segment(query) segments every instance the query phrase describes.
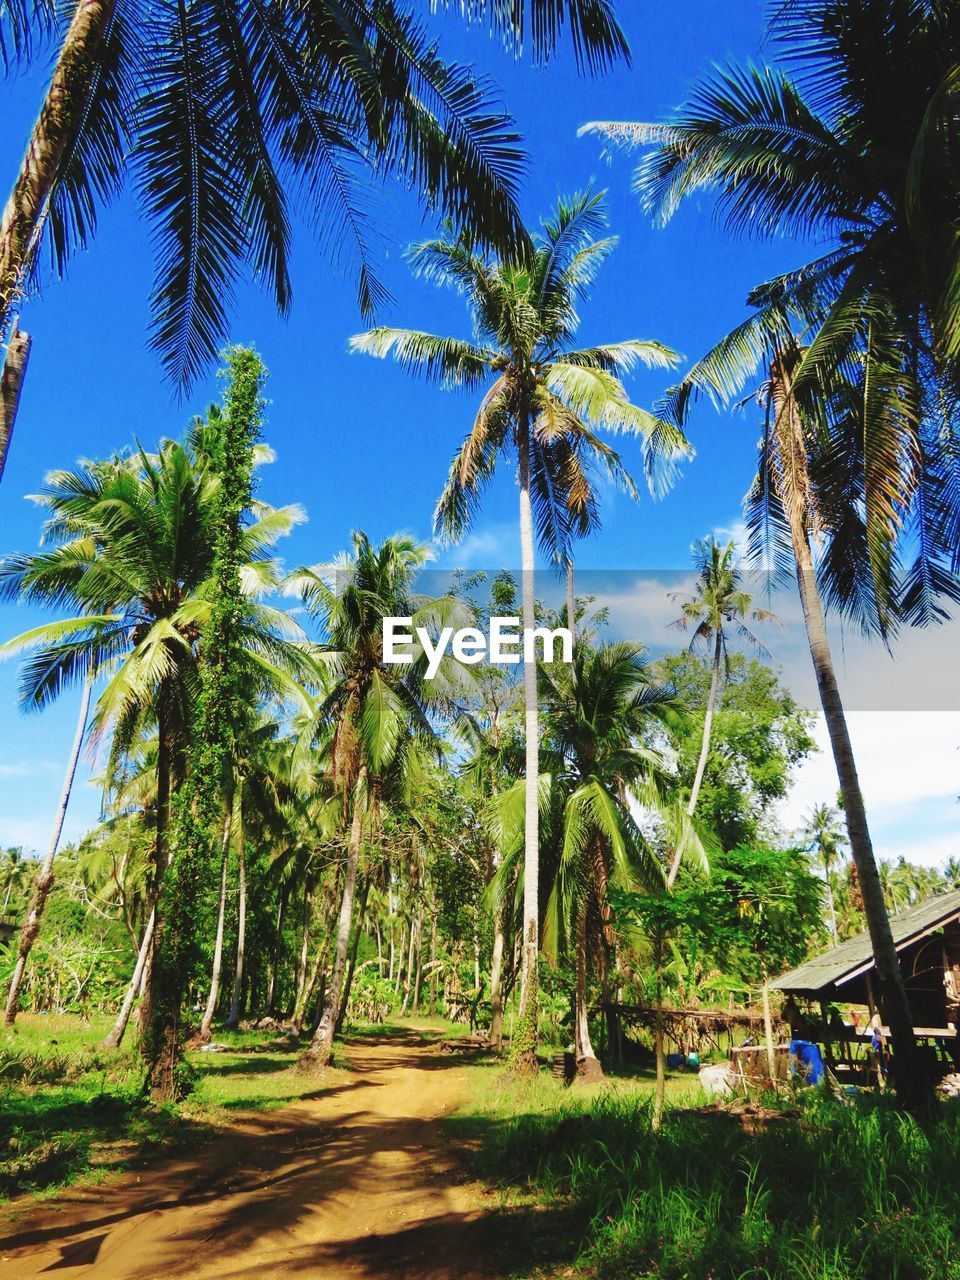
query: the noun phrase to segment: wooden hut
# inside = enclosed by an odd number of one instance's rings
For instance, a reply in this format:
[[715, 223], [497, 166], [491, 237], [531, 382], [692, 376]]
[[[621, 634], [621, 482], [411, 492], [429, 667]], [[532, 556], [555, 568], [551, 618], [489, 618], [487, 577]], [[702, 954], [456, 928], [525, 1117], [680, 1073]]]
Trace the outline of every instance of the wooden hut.
[[[891, 928], [903, 973], [915, 1034], [931, 1048], [931, 1066], [935, 1058], [944, 1072], [960, 1066], [957, 1029], [960, 1024], [960, 890], [936, 896], [891, 917]], [[871, 1036], [867, 1025], [877, 1010], [877, 977], [868, 933], [864, 932], [823, 954], [816, 956], [772, 982], [771, 987], [789, 997], [782, 1012], [795, 1037], [813, 1041], [826, 1047], [846, 1046], [839, 1059], [851, 1059], [850, 1048]], [[864, 1006], [870, 1017], [849, 1021], [836, 1014], [836, 1007]], [[819, 1006], [819, 1011], [810, 1008], [811, 1001]], [[808, 1003], [805, 1012], [797, 1001]], [[834, 1012], [828, 1015], [827, 1006], [834, 1006]]]

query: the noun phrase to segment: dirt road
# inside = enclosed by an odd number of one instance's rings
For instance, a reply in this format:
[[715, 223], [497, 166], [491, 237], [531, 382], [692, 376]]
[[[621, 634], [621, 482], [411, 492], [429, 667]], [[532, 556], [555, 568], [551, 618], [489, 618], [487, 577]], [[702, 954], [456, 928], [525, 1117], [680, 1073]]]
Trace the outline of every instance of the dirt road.
[[415, 1037], [351, 1044], [352, 1075], [315, 1098], [275, 1112], [242, 1119], [236, 1127], [191, 1152], [165, 1158], [99, 1186], [68, 1191], [0, 1223], [0, 1277], [21, 1280], [50, 1274], [58, 1280], [165, 1280], [179, 1276], [207, 1280], [292, 1280], [297, 1277], [405, 1277], [427, 1280], [500, 1276], [492, 1251], [492, 1219], [477, 1207], [437, 1121], [463, 1098], [465, 1071]]

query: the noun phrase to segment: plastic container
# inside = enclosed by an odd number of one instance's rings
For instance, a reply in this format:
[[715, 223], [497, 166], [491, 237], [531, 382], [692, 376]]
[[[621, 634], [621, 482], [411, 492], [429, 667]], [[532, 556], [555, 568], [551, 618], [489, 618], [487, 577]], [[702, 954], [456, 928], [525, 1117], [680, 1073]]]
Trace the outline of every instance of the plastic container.
[[818, 1044], [805, 1040], [796, 1039], [790, 1041], [790, 1053], [791, 1075], [794, 1079], [799, 1077], [807, 1085], [818, 1085], [824, 1078], [824, 1065], [822, 1055]]

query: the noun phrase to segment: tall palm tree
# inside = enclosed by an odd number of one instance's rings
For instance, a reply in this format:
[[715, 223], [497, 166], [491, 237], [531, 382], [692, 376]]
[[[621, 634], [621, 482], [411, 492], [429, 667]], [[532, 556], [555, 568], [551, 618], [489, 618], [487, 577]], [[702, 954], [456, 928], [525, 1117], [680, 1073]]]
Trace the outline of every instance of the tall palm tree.
[[[763, 654], [767, 651], [746, 623], [747, 619], [757, 622], [775, 620], [771, 611], [754, 608], [750, 594], [742, 589], [742, 574], [737, 560], [736, 547], [732, 540], [722, 547], [714, 536], [697, 541], [694, 547], [694, 558], [697, 574], [694, 590], [690, 593], [671, 592], [671, 599], [681, 604], [681, 613], [675, 624], [681, 630], [692, 628], [691, 650], [698, 643], [712, 644], [711, 680], [708, 694], [698, 763], [686, 808], [687, 815], [692, 817], [695, 812], [709, 754], [713, 719], [717, 697], [721, 664], [726, 662], [729, 675], [728, 631], [745, 640]], [[674, 853], [668, 876], [668, 886], [673, 887], [680, 867], [680, 850]]]
[[[960, 12], [955, 5], [895, 0], [813, 0], [771, 3], [771, 33], [789, 70], [753, 67], [720, 69], [694, 88], [688, 103], [667, 124], [595, 124], [584, 127], [627, 144], [651, 147], [636, 176], [644, 207], [665, 224], [686, 196], [703, 190], [716, 193], [721, 216], [732, 233], [793, 234], [816, 245], [817, 256], [755, 291], [756, 303], [772, 302], [797, 317], [801, 344], [808, 347], [802, 365], [792, 371], [798, 395], [851, 361], [861, 370], [859, 417], [871, 570], [879, 603], [885, 603], [887, 564], [905, 522], [918, 514], [905, 509], [911, 494], [922, 489], [927, 527], [911, 571], [912, 605], [921, 614], [931, 609], [929, 574], [937, 574], [926, 554], [935, 508], [957, 488], [956, 377], [960, 345], [960, 258], [955, 251], [956, 191], [960, 181], [960, 75]], [[754, 333], [743, 325], [730, 355], [741, 360], [756, 343]]]
[[426, 561], [427, 550], [405, 535], [394, 535], [376, 547], [361, 531], [353, 534], [353, 551], [328, 565], [298, 570], [290, 578], [288, 589], [298, 592], [325, 632], [321, 656], [330, 682], [301, 738], [306, 745], [320, 739], [331, 781], [342, 801], [343, 821], [348, 830], [333, 966], [327, 986], [323, 1011], [304, 1062], [320, 1067], [328, 1062], [342, 1006], [361, 847], [376, 817], [381, 794], [410, 752], [412, 738], [433, 739], [424, 689], [422, 655], [410, 664], [386, 664], [382, 658], [383, 620], [387, 617], [413, 617], [416, 625], [426, 625], [454, 612], [455, 600], [417, 602], [414, 591], [415, 577]]
[[753, 67], [720, 71], [695, 89], [689, 104], [667, 125], [603, 124], [587, 126], [612, 138], [653, 148], [638, 172], [638, 188], [648, 209], [666, 222], [688, 193], [713, 190], [730, 230], [804, 234], [819, 245], [817, 258], [753, 291], [754, 312], [689, 375], [674, 402], [679, 417], [698, 389], [727, 400], [760, 363], [766, 368], [769, 415], [753, 508], [757, 521], [781, 536], [795, 567], [811, 654], [844, 800], [848, 832], [896, 1058], [898, 1093], [903, 1104], [926, 1107], [928, 1093], [917, 1061], [909, 1009], [889, 922], [824, 620], [823, 598], [885, 635], [903, 618], [921, 624], [942, 618], [941, 595], [956, 596], [958, 472], [957, 388], [959, 260], [955, 251], [960, 12], [955, 5], [864, 0], [853, 9], [841, 0], [801, 0], [776, 7], [773, 28], [795, 73]]
[[[462, 238], [427, 241], [411, 253], [415, 272], [458, 289], [466, 298], [476, 334], [473, 342], [404, 329], [378, 328], [352, 339], [351, 349], [383, 358], [391, 354], [402, 366], [450, 388], [485, 389], [473, 427], [455, 456], [435, 513], [436, 529], [453, 541], [462, 536], [478, 511], [480, 498], [502, 456], [516, 456], [519, 494], [522, 622], [525, 631], [535, 627], [535, 528], [542, 547], [557, 567], [569, 561], [571, 542], [596, 528], [600, 518], [592, 471], [598, 464], [630, 496], [638, 493], [618, 454], [596, 433], [609, 430], [639, 437], [650, 477], [655, 484], [665, 480], [674, 461], [688, 451], [681, 431], [632, 404], [621, 379], [639, 363], [669, 368], [677, 357], [659, 342], [631, 340], [577, 349], [578, 305], [616, 241], [599, 235], [606, 221], [602, 194], [586, 192], [559, 203], [555, 213], [517, 254], [497, 260], [481, 256]], [[525, 1029], [515, 1045], [531, 1067], [535, 1061], [537, 968], [539, 948], [537, 793], [539, 731], [535, 664], [524, 663], [526, 815], [521, 1023]]]
[[[197, 428], [186, 445], [165, 441], [156, 455], [140, 452], [49, 474], [37, 500], [48, 514], [43, 547], [36, 553], [10, 555], [0, 565], [0, 596], [75, 612], [74, 616], [38, 626], [7, 643], [0, 652], [32, 651], [21, 670], [20, 701], [24, 709], [41, 710], [94, 669], [106, 682], [93, 709], [92, 732], [97, 740], [111, 732], [114, 762], [141, 740], [148, 726], [157, 734], [154, 875], [157, 885], [166, 865], [172, 790], [181, 783], [197, 688], [197, 643], [212, 602], [205, 588], [211, 565], [211, 515], [215, 489], [204, 451], [204, 432]], [[257, 669], [282, 679], [282, 669], [300, 661], [289, 637], [295, 625], [282, 613], [252, 598], [242, 638]], [[244, 535], [248, 587], [252, 596], [277, 584], [275, 566], [266, 551], [301, 518], [298, 508], [275, 509], [262, 505]]]
[[839, 941], [839, 936], [832, 881], [833, 870], [842, 860], [846, 838], [842, 825], [840, 813], [832, 806], [825, 803], [813, 806], [806, 820], [801, 835], [806, 847], [815, 853], [824, 871], [831, 930], [835, 946]]
[[[185, 386], [208, 364], [226, 337], [227, 315], [235, 286], [244, 269], [266, 284], [282, 314], [290, 307], [290, 200], [299, 203], [335, 260], [348, 263], [356, 276], [361, 310], [370, 315], [386, 295], [377, 274], [370, 220], [371, 183], [387, 171], [412, 184], [424, 200], [488, 243], [508, 244], [520, 230], [514, 196], [522, 156], [510, 121], [494, 103], [491, 88], [473, 69], [444, 61], [418, 11], [431, 12], [424, 0], [410, 8], [396, 0], [302, 0], [159, 0], [144, 7], [129, 0], [18, 0], [0, 5], [0, 52], [7, 68], [59, 42], [45, 98], [0, 223], [0, 340], [4, 339], [45, 237], [58, 271], [74, 249], [90, 244], [100, 211], [132, 174], [142, 211], [154, 229], [156, 259], [152, 340], [172, 378]], [[538, 57], [549, 57], [567, 25], [578, 61], [596, 71], [628, 53], [609, 0], [538, 0], [506, 6], [495, 0], [460, 7], [469, 18], [483, 17], [518, 50], [527, 35]]]

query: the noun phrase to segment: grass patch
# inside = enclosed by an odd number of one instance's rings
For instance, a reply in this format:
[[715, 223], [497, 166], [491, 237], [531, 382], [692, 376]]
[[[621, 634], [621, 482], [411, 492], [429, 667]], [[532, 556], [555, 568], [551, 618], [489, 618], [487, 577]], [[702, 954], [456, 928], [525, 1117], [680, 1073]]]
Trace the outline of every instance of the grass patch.
[[929, 1132], [894, 1111], [886, 1101], [867, 1098], [850, 1107], [813, 1094], [800, 1100], [800, 1117], [779, 1119], [761, 1133], [746, 1133], [736, 1117], [672, 1105], [659, 1135], [650, 1130], [650, 1087], [616, 1082], [582, 1091], [542, 1079], [523, 1084], [478, 1067], [474, 1108], [451, 1121], [455, 1134], [473, 1148], [477, 1175], [500, 1183], [507, 1231], [515, 1210], [517, 1276], [552, 1273], [559, 1262], [567, 1265], [562, 1274], [624, 1280], [646, 1277], [677, 1280], [960, 1280], [960, 1182], [955, 1174], [960, 1153], [960, 1107], [950, 1104]]
[[[0, 1034], [0, 1202], [21, 1194], [53, 1191], [85, 1175], [96, 1177], [124, 1167], [152, 1150], [186, 1141], [194, 1143], [212, 1136], [234, 1111], [271, 1109], [317, 1093], [325, 1085], [295, 1069], [301, 1047], [264, 1031], [217, 1031], [215, 1041], [229, 1047], [223, 1052], [193, 1052], [188, 1055], [194, 1089], [181, 1105], [155, 1109], [143, 1103], [143, 1069], [133, 1047], [133, 1035], [119, 1050], [103, 1051], [97, 1044], [109, 1029], [109, 1018], [86, 1023], [74, 1016], [20, 1015], [15, 1032]], [[338, 1045], [332, 1066], [346, 1066], [347, 1056]]]

